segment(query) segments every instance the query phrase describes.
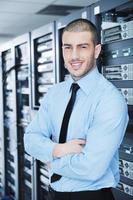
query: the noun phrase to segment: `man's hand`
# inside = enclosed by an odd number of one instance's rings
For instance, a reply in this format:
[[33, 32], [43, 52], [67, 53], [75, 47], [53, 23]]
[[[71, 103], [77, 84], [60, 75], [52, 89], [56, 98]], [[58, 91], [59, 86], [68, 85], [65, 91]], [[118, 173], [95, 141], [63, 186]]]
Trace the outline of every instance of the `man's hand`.
[[59, 158], [64, 156], [68, 154], [73, 154], [80, 153], [82, 151], [83, 147], [84, 144], [85, 146], [85, 140], [81, 139], [75, 139], [70, 141], [69, 141], [65, 143], [59, 144], [56, 145], [53, 151], [53, 157], [55, 158]]

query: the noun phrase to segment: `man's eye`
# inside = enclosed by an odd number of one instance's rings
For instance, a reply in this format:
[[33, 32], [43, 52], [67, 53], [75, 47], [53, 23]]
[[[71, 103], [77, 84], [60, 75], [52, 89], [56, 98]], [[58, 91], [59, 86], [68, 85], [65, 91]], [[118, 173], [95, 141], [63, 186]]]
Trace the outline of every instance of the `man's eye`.
[[84, 49], [88, 47], [86, 45], [82, 45], [84, 46], [82, 46], [80, 47]]
[[66, 46], [65, 45], [64, 49], [68, 50], [72, 48], [68, 46]]

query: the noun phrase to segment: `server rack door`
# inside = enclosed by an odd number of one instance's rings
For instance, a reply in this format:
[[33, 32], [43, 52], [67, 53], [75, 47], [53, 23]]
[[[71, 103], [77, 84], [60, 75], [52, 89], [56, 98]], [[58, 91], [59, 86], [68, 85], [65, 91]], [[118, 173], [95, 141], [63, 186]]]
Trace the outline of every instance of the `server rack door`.
[[56, 72], [57, 82], [63, 81], [64, 80], [68, 78], [69, 76], [69, 74], [64, 63], [63, 57], [62, 54], [62, 35], [63, 29], [67, 24], [73, 20], [80, 18], [88, 18], [89, 20], [90, 16], [90, 13], [86, 11], [88, 10], [85, 8], [83, 9], [82, 9], [78, 11], [74, 12], [74, 13], [62, 18], [63, 19], [59, 19], [56, 23], [56, 42], [57, 40], [56, 49]]
[[30, 68], [30, 36], [27, 32], [27, 34], [21, 36], [13, 40], [13, 46], [15, 73], [16, 96], [16, 101], [17, 129], [17, 136], [18, 164], [18, 177], [19, 181], [18, 185], [19, 193], [19, 199], [22, 200], [34, 199], [34, 193], [33, 195], [34, 187], [34, 175], [33, 162], [33, 158], [27, 154], [24, 150], [23, 138], [25, 130], [31, 119], [30, 114], [31, 101], [30, 94], [30, 75], [31, 77]]
[[[39, 107], [42, 99], [43, 97], [47, 92], [49, 88], [53, 86], [53, 85], [56, 81], [55, 72], [56, 71], [55, 66], [55, 23], [50, 23], [33, 31], [31, 34], [32, 59], [32, 101], [32, 110], [33, 116]], [[36, 160], [35, 163], [35, 175], [36, 179], [35, 190], [35, 199], [44, 200], [47, 198], [47, 193], [49, 181], [48, 176], [48, 171], [46, 166], [45, 163], [39, 162], [41, 161]]]
[[18, 163], [17, 144], [17, 140], [16, 119], [16, 112], [15, 83], [15, 72], [13, 64], [13, 60], [12, 47], [7, 45], [7, 47], [5, 44], [5, 48], [4, 48], [1, 53], [2, 59], [2, 71], [3, 97], [3, 122], [2, 127], [3, 125], [4, 145], [4, 174], [4, 194], [12, 199], [18, 199]]
[[116, 189], [113, 190], [116, 200], [131, 200], [133, 197], [133, 163], [133, 19], [133, 15], [132, 13], [133, 9], [133, 5], [132, 1], [120, 1], [114, 2], [105, 3], [105, 8], [104, 5], [105, 0], [97, 3], [91, 7], [91, 18], [94, 23], [98, 26], [101, 37], [102, 49], [102, 58], [99, 63], [100, 70], [105, 77], [115, 85], [125, 98], [128, 106], [129, 118], [129, 122], [124, 139], [121, 146], [119, 150], [120, 158], [119, 163], [120, 177], [120, 181]]
[[2, 68], [2, 56], [0, 51], [0, 98], [1, 102], [0, 109], [1, 113], [0, 111], [0, 120], [1, 124], [0, 129], [0, 162], [1, 160], [0, 165], [0, 197], [1, 199], [3, 195], [4, 197], [5, 186], [4, 188], [5, 182], [4, 184], [5, 177], [4, 162], [5, 162], [4, 159], [4, 134], [3, 119], [3, 83]]
[[42, 97], [43, 97], [50, 87], [56, 82], [55, 75], [55, 25], [53, 22], [33, 31], [31, 34], [32, 48], [32, 94], [33, 100], [32, 104], [34, 109], [38, 109], [40, 105]]

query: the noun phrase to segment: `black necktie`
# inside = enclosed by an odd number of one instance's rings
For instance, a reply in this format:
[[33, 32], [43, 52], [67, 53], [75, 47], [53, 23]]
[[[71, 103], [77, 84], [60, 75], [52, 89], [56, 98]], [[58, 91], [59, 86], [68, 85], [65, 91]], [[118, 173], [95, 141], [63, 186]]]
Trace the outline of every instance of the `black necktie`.
[[[76, 97], [76, 93], [79, 88], [80, 88], [78, 84], [74, 83], [73, 83], [71, 87], [72, 91], [72, 93], [69, 101], [66, 108], [63, 119], [60, 132], [59, 143], [64, 143], [66, 141], [67, 133], [68, 125], [71, 113], [72, 113], [72, 111], [75, 101]], [[51, 183], [56, 181], [60, 179], [62, 176], [57, 174], [53, 174], [51, 177]]]

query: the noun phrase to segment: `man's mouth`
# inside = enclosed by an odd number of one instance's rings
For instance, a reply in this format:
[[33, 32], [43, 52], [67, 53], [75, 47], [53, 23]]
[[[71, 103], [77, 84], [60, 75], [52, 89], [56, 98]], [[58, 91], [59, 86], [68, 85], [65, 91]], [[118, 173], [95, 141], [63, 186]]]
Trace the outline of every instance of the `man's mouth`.
[[83, 62], [78, 62], [80, 61], [76, 62], [71, 62], [71, 65], [74, 70], [77, 70], [81, 68], [79, 67], [81, 67]]

